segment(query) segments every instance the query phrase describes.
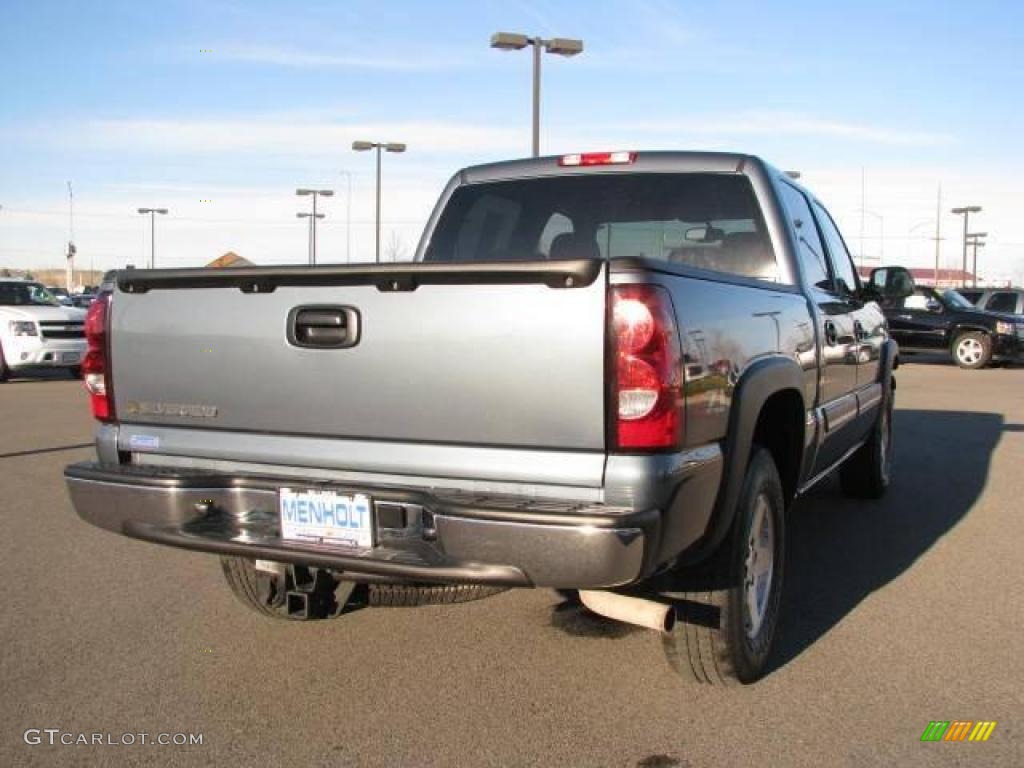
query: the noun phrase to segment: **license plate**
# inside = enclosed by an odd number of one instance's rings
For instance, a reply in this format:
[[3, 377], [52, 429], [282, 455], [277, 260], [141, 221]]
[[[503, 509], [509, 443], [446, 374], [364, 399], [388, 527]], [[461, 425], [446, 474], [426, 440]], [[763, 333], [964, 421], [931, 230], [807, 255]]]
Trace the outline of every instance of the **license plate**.
[[282, 538], [286, 539], [371, 549], [373, 545], [372, 503], [367, 495], [345, 495], [330, 491], [297, 491], [282, 487], [279, 492], [279, 504]]
[[79, 362], [80, 357], [79, 353], [72, 352], [70, 353], [62, 353], [61, 358], [61, 362], [68, 363], [75, 363]]

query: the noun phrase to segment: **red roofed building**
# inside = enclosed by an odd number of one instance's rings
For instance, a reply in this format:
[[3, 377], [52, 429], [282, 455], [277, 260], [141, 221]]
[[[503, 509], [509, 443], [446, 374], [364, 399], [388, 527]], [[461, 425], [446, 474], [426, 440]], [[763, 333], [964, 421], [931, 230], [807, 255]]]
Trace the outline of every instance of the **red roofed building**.
[[[914, 267], [909, 270], [916, 284], [940, 287], [944, 288], [968, 286], [974, 284], [975, 277], [971, 272], [960, 269], [939, 268], [936, 279], [936, 270], [932, 268], [926, 268]], [[858, 271], [862, 279], [866, 281], [870, 277], [871, 268], [861, 267]], [[984, 284], [983, 280], [979, 282]]]
[[230, 251], [205, 265], [209, 268], [237, 267], [248, 266], [253, 266], [252, 262], [240, 256], [232, 251]]

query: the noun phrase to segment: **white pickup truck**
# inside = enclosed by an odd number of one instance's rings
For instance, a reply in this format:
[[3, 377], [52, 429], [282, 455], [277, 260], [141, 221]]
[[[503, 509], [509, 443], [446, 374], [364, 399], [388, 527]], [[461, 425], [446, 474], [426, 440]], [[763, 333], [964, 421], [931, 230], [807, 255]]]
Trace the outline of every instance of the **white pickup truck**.
[[85, 310], [64, 306], [40, 283], [16, 278], [2, 278], [0, 282], [0, 382], [5, 381], [12, 372], [41, 367], [60, 367], [68, 369], [73, 375], [78, 376], [86, 348], [84, 333]]

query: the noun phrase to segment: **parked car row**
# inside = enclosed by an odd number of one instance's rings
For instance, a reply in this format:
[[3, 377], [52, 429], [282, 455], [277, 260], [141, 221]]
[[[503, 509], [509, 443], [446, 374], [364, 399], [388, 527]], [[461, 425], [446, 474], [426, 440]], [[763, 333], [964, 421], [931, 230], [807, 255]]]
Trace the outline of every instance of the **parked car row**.
[[88, 286], [80, 293], [69, 293], [66, 289], [55, 286], [46, 286], [46, 290], [56, 299], [58, 303], [64, 306], [69, 306], [86, 309], [91, 305], [92, 301], [96, 298], [97, 288], [92, 286]]

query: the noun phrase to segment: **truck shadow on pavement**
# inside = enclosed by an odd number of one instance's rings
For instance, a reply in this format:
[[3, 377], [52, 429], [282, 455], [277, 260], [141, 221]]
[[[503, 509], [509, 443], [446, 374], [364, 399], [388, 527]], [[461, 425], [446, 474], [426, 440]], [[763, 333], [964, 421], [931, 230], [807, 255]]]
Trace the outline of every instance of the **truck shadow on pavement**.
[[902, 410], [897, 407], [894, 423], [895, 445], [893, 480], [886, 497], [878, 501], [863, 501], [844, 498], [835, 477], [828, 479], [795, 504], [789, 518], [789, 550], [775, 656], [770, 671], [783, 667], [836, 625], [864, 599], [903, 574], [944, 535], [969, 513], [985, 486], [992, 455], [1004, 431], [1016, 431], [1021, 425], [1005, 425], [1001, 414], [951, 411]]

